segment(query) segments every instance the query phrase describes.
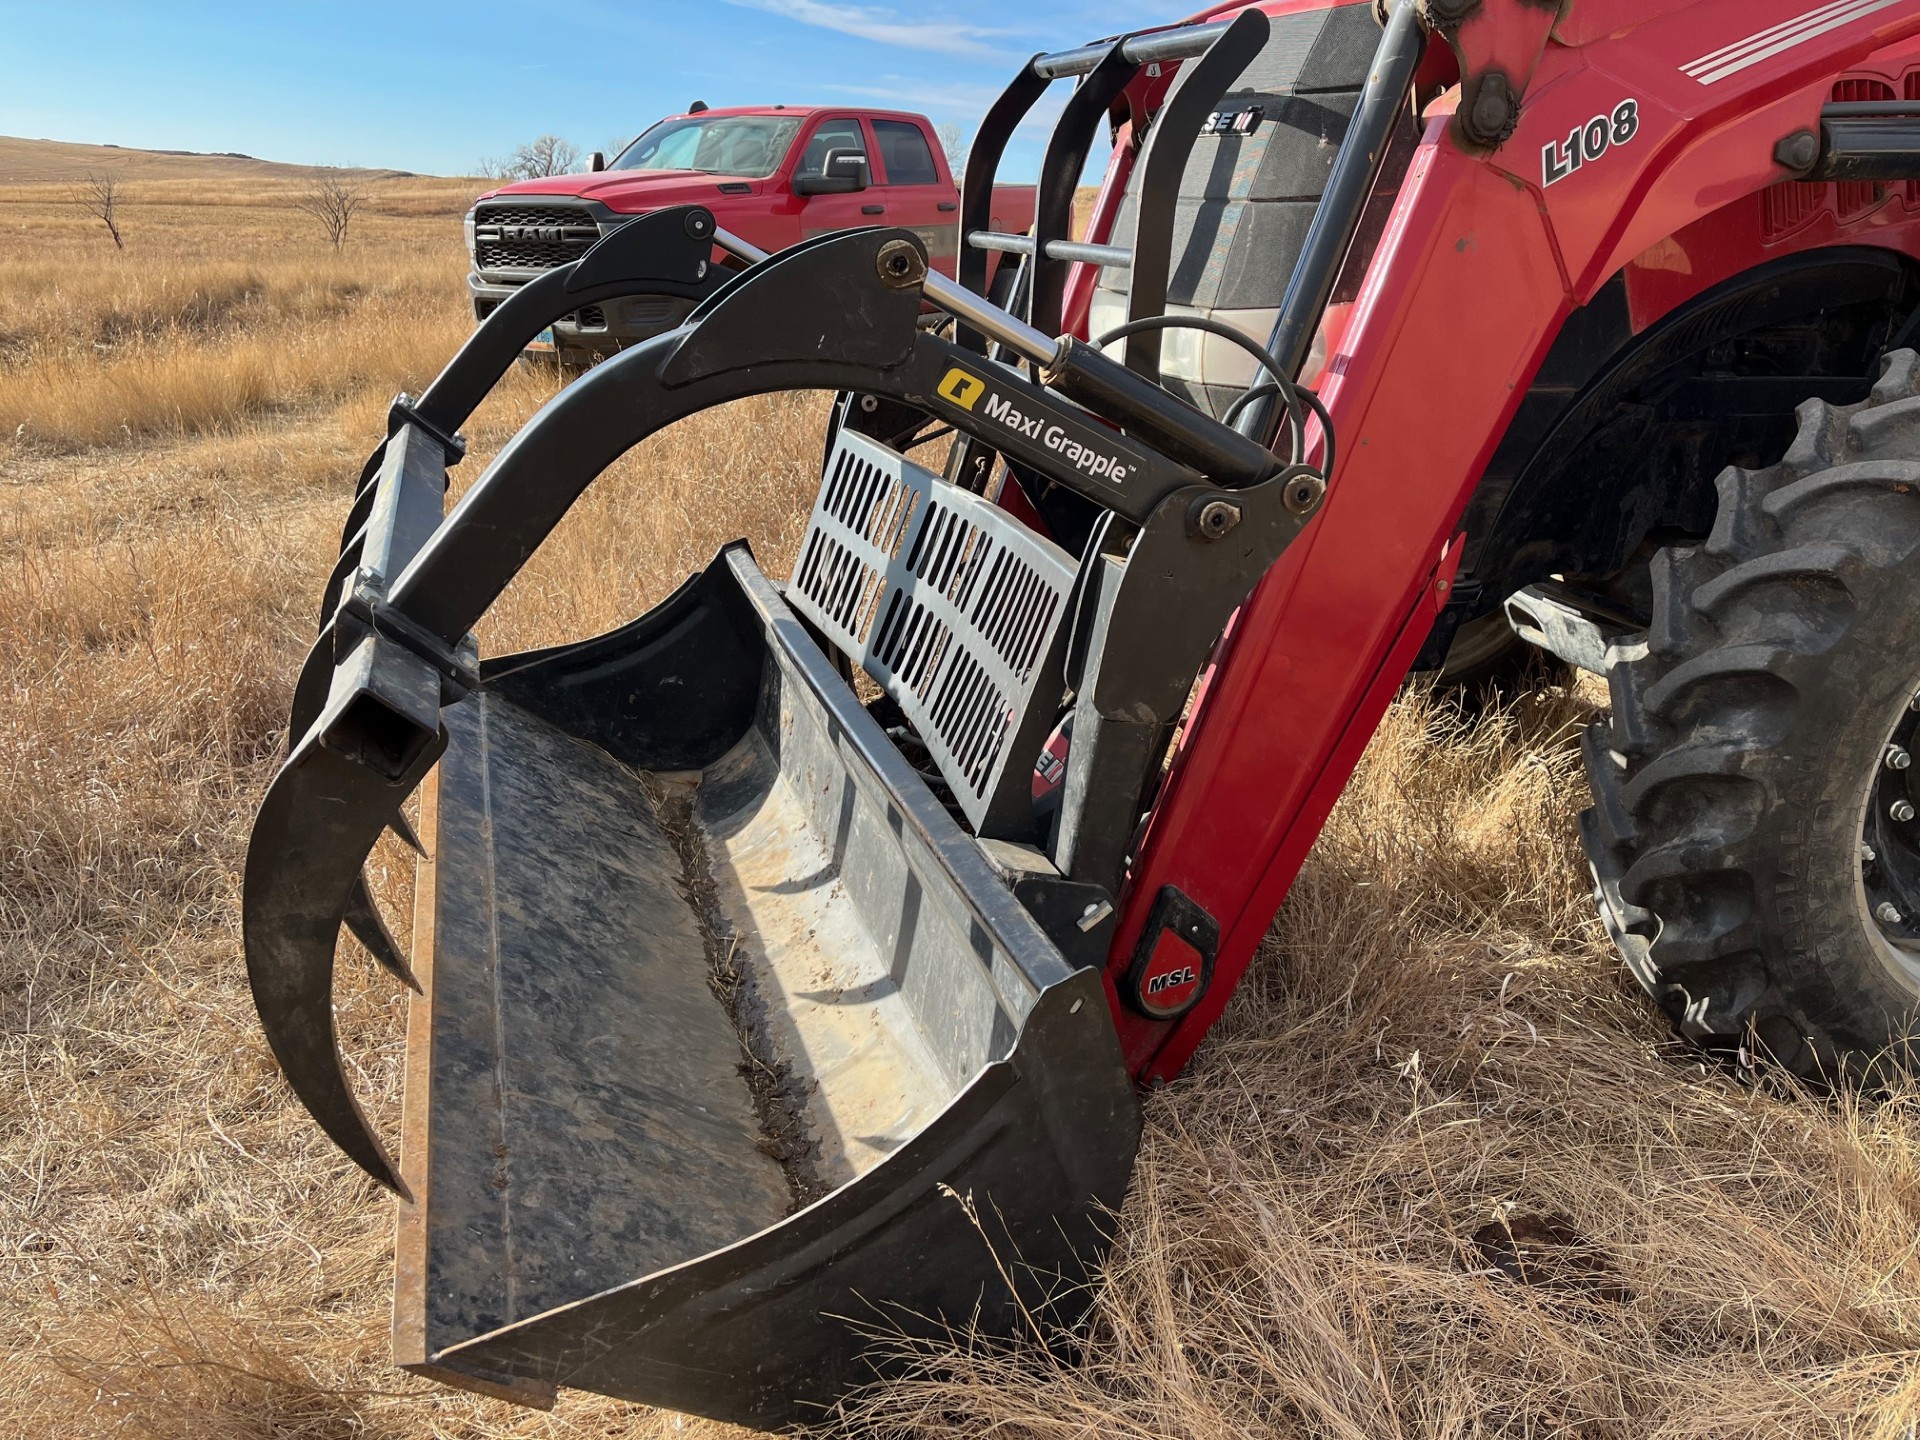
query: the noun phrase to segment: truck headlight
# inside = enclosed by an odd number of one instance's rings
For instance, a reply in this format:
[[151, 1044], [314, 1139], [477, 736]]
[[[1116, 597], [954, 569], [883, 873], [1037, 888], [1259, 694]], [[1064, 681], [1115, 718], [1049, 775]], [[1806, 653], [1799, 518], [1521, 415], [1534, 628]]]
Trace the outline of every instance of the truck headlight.
[[477, 261], [477, 256], [475, 232], [475, 213], [471, 209], [463, 216], [463, 226], [465, 243], [470, 259]]

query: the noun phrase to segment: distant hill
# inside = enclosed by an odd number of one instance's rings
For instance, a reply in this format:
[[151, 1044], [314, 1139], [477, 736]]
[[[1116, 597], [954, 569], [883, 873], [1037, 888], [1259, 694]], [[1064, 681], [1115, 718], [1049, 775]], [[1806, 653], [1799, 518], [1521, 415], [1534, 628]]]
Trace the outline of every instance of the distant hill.
[[[109, 173], [132, 180], [300, 179], [326, 168], [275, 162], [241, 154], [157, 150], [0, 136], [0, 185], [69, 180], [88, 172]], [[351, 173], [369, 180], [416, 178], [412, 172], [388, 169], [353, 169]]]

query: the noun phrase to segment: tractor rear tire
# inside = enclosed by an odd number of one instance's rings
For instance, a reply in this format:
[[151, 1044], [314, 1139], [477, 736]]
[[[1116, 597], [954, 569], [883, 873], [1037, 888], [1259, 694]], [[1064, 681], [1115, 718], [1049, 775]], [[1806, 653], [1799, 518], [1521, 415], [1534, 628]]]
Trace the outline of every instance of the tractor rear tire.
[[1584, 752], [1595, 801], [1580, 822], [1602, 917], [1634, 975], [1685, 1037], [1747, 1057], [1761, 1052], [1809, 1079], [1857, 1074], [1887, 1047], [1920, 1036], [1913, 1016], [1920, 999], [1920, 773], [1907, 762], [1920, 726], [1920, 357], [1903, 350], [1888, 357], [1868, 401], [1844, 409], [1807, 401], [1793, 446], [1775, 467], [1721, 473], [1717, 522], [1703, 546], [1662, 550], [1654, 557], [1652, 627], [1609, 654], [1612, 720], [1588, 731]]

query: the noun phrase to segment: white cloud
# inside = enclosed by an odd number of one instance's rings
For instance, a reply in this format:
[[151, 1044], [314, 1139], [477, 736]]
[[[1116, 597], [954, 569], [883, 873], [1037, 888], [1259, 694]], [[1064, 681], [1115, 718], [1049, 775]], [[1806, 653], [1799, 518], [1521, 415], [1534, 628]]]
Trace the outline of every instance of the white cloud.
[[1000, 92], [993, 86], [964, 84], [955, 85], [920, 83], [908, 77], [886, 76], [878, 84], [829, 84], [819, 87], [829, 92], [902, 106], [930, 113], [976, 116], [983, 113]]
[[956, 57], [1000, 60], [1010, 52], [992, 43], [1015, 32], [953, 21], [907, 19], [890, 10], [816, 0], [727, 0], [730, 4], [782, 16], [796, 22], [894, 46], [934, 52]]
[[[831, 84], [821, 87], [826, 91], [936, 116], [957, 118], [970, 124], [977, 123], [1001, 92], [998, 86], [919, 84], [906, 77], [885, 76], [879, 84]], [[1052, 131], [1068, 93], [1063, 86], [1058, 88], [1043, 97], [1024, 118], [1019, 128], [1024, 131]]]

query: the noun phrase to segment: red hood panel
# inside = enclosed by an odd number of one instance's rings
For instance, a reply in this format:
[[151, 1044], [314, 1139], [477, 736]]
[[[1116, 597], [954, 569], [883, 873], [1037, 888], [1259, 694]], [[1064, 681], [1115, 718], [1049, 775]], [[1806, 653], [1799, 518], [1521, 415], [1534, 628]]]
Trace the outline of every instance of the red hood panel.
[[504, 196], [564, 196], [595, 200], [619, 212], [635, 213], [682, 204], [712, 205], [730, 198], [718, 189], [721, 184], [751, 186], [751, 193], [759, 193], [764, 182], [725, 176], [669, 172], [624, 172], [610, 171], [525, 180], [498, 188], [479, 198], [488, 199]]

